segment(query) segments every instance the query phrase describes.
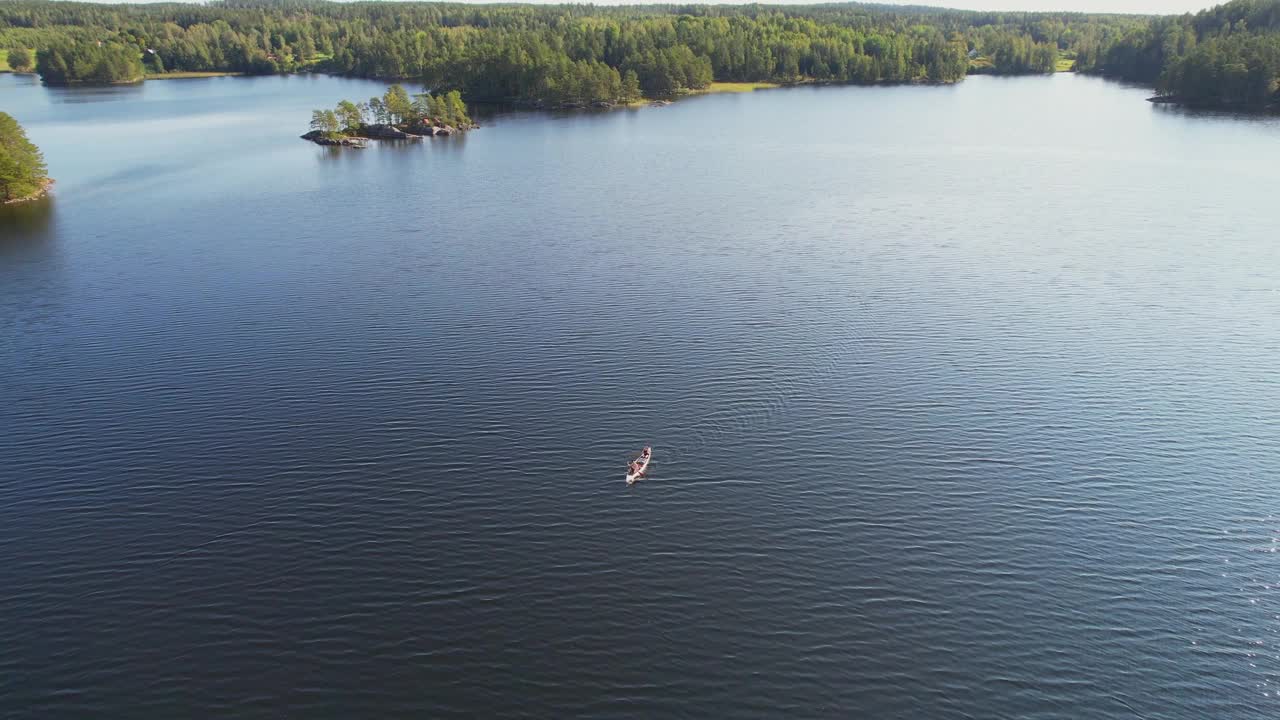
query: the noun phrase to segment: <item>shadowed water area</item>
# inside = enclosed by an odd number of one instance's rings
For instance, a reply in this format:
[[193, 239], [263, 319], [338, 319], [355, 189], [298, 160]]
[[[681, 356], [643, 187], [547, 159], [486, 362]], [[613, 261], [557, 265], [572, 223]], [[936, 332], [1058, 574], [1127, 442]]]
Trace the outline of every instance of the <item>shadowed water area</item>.
[[[381, 92], [382, 84], [325, 77], [216, 78], [107, 89], [46, 89], [24, 76], [0, 76], [0, 106], [24, 124], [58, 181], [53, 199], [0, 213], [0, 715], [15, 718], [238, 716], [243, 718], [480, 717], [1273, 718], [1280, 710], [1280, 262], [1276, 225], [1280, 119], [1185, 113], [1145, 103], [1143, 90], [1083, 77], [975, 78], [958, 87], [807, 88], [692, 98], [668, 107], [598, 113], [496, 115], [470, 136], [339, 151], [299, 141], [312, 109]], [[651, 477], [628, 489], [624, 463], [646, 442], [655, 446]]]

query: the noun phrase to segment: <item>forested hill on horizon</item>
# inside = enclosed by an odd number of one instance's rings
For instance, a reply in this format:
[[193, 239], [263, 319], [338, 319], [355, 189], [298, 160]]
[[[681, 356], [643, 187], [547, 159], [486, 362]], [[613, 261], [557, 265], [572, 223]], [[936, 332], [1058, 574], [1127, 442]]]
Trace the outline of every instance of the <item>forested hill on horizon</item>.
[[414, 3], [335, 3], [306, 0], [251, 0], [202, 4], [110, 5], [32, 0], [0, 0], [0, 47], [18, 56], [36, 50], [37, 68], [46, 83], [133, 82], [150, 75], [178, 72], [235, 72], [253, 74], [311, 71], [420, 83], [436, 90], [460, 90], [468, 101], [497, 101], [547, 107], [618, 101], [637, 83], [647, 97], [664, 97], [722, 82], [952, 83], [970, 73], [1025, 74], [1071, 69], [1150, 84], [1170, 99], [1203, 106], [1274, 108], [1280, 99], [1280, 0], [1237, 0], [1194, 15], [1160, 17], [1072, 13], [980, 12], [908, 6], [848, 4], [806, 5], [646, 5], [622, 6]]

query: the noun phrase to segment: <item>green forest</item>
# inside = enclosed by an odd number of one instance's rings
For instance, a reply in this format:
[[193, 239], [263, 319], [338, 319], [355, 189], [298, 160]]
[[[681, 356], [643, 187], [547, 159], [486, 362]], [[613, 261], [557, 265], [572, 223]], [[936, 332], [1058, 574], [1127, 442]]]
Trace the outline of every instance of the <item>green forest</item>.
[[1212, 107], [1232, 107], [1273, 108], [1280, 104], [1280, 0], [1235, 0], [1197, 14], [1178, 17], [1155, 18], [1110, 44], [1082, 48], [1077, 60], [1077, 69], [1155, 85], [1159, 94], [1191, 104]]
[[1195, 15], [1159, 17], [1065, 13], [976, 12], [889, 5], [837, 4], [798, 6], [649, 5], [625, 6], [414, 3], [333, 3], [310, 0], [233, 0], [203, 4], [106, 5], [38, 0], [0, 0], [0, 47], [37, 48], [37, 68], [47, 82], [129, 82], [147, 73], [217, 71], [257, 74], [310, 71], [419, 83], [435, 91], [459, 90], [466, 99], [554, 107], [626, 101], [637, 92], [654, 99], [703, 88], [714, 82], [954, 83], [971, 73], [1022, 74], [1051, 73], [1062, 62], [1078, 70], [1148, 83], [1165, 95], [1201, 105], [1274, 106], [1280, 69], [1280, 0], [1237, 0]]
[[28, 140], [24, 130], [14, 118], [5, 112], [0, 112], [0, 201], [7, 202], [25, 199], [40, 194], [48, 184], [46, 167], [42, 155], [37, 147]]
[[36, 69], [46, 83], [55, 84], [87, 83], [100, 84], [140, 81], [144, 75], [143, 64], [135, 46], [113, 42], [99, 43], [82, 42], [60, 39], [38, 50]]

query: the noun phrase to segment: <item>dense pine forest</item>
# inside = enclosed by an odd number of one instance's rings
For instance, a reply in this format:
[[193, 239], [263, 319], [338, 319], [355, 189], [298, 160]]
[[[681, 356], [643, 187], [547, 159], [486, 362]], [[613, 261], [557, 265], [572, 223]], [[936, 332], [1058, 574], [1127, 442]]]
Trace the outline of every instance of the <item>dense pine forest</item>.
[[332, 3], [307, 0], [236, 0], [206, 4], [105, 5], [34, 0], [0, 0], [0, 47], [36, 50], [38, 72], [50, 83], [131, 81], [145, 72], [222, 71], [256, 74], [317, 71], [419, 83], [436, 91], [459, 90], [469, 101], [498, 101], [553, 106], [622, 101], [638, 89], [647, 97], [663, 97], [707, 86], [714, 81], [883, 83], [955, 83], [971, 72], [1006, 74], [1049, 73], [1061, 66], [1153, 84], [1162, 93], [1195, 104], [1265, 106], [1276, 104], [1280, 63], [1280, 0], [1238, 0], [1200, 14], [1172, 17], [966, 11], [856, 4], [793, 6], [644, 5], [618, 7], [448, 4], [444, 3]]

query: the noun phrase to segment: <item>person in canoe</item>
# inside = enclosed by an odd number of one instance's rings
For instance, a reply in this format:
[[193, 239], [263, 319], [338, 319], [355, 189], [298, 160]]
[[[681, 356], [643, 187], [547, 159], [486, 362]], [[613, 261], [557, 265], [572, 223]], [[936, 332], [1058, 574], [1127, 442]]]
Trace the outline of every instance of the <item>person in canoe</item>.
[[643, 470], [647, 469], [646, 464], [651, 454], [651, 448], [646, 446], [642, 451], [639, 457], [629, 463], [628, 468], [628, 475], [635, 476], [641, 476]]

